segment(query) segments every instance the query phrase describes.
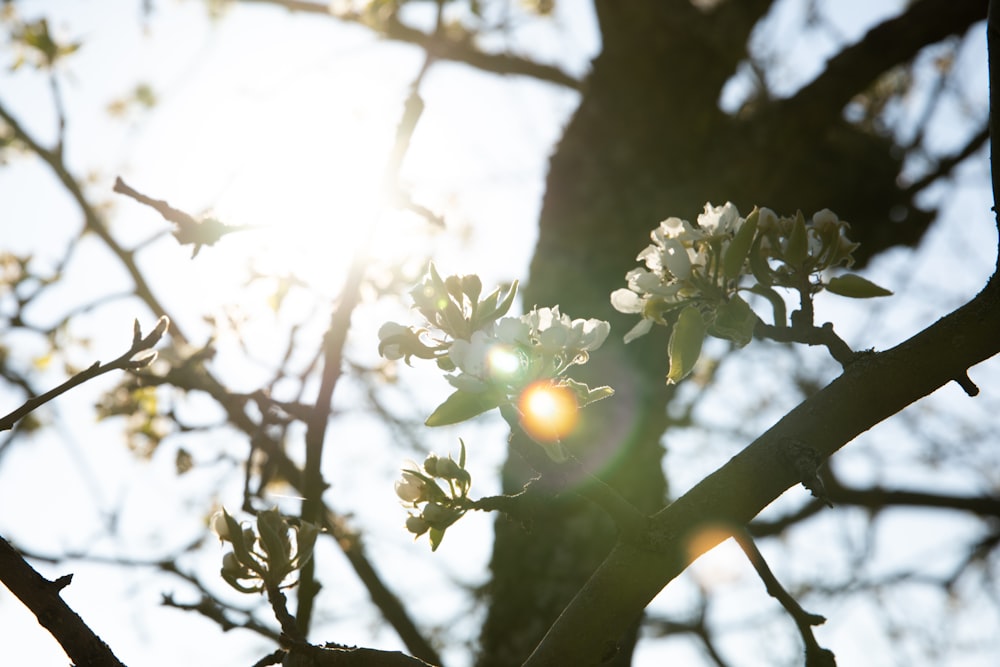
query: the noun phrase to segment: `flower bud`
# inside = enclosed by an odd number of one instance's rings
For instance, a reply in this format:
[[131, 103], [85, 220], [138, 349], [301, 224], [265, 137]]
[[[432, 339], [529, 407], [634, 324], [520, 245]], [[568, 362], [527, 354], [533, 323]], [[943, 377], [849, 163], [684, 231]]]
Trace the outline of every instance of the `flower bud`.
[[230, 532], [228, 523], [225, 514], [225, 510], [220, 510], [213, 515], [210, 522], [211, 528], [217, 535], [221, 541], [230, 541]]
[[445, 479], [457, 479], [463, 476], [464, 472], [452, 458], [444, 458], [442, 459], [436, 459], [436, 476]]
[[402, 475], [402, 479], [395, 482], [395, 491], [397, 495], [403, 502], [410, 503], [418, 503], [427, 499], [426, 482], [418, 476], [413, 471], [403, 470]]
[[438, 473], [438, 466], [440, 459], [435, 454], [431, 454], [424, 459], [423, 468], [429, 475], [437, 477], [440, 476], [444, 476]]
[[426, 523], [431, 527], [439, 529], [445, 529], [457, 520], [461, 516], [460, 512], [443, 506], [437, 503], [431, 502], [425, 506], [421, 516]]
[[407, 530], [416, 536], [422, 535], [429, 530], [430, 524], [420, 516], [412, 515], [406, 519], [405, 525]]
[[228, 552], [223, 556], [222, 567], [222, 571], [235, 577], [243, 573], [244, 569], [245, 569], [233, 552]]

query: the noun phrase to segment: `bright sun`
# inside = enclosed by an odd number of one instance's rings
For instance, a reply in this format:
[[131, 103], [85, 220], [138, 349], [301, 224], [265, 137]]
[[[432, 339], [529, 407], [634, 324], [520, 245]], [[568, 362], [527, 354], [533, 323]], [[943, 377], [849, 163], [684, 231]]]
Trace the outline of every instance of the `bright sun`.
[[[217, 153], [232, 156], [228, 180], [223, 184], [212, 213], [227, 224], [252, 226], [253, 230], [229, 236], [217, 246], [232, 264], [220, 269], [276, 276], [290, 276], [331, 297], [336, 296], [354, 256], [360, 251], [382, 263], [405, 260], [420, 255], [430, 223], [411, 213], [401, 213], [383, 184], [402, 108], [401, 92], [374, 75], [370, 78], [345, 82], [345, 87], [319, 86], [308, 80], [281, 87], [282, 95], [270, 95], [262, 105], [241, 104], [245, 113], [227, 115]], [[434, 173], [426, 155], [421, 158], [420, 173]]]

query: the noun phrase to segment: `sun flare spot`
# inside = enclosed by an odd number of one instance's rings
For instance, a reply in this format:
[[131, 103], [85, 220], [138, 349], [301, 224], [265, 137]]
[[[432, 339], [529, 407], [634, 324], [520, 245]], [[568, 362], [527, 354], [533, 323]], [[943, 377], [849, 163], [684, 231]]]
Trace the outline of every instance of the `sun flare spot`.
[[506, 346], [499, 345], [493, 347], [488, 353], [488, 363], [491, 376], [501, 379], [509, 379], [514, 377], [521, 369], [521, 360], [516, 351]]
[[542, 442], [555, 442], [561, 440], [573, 431], [578, 421], [578, 407], [576, 399], [572, 391], [565, 387], [555, 386], [546, 381], [540, 381], [529, 386], [521, 395], [519, 406], [522, 417], [522, 426], [533, 439]]

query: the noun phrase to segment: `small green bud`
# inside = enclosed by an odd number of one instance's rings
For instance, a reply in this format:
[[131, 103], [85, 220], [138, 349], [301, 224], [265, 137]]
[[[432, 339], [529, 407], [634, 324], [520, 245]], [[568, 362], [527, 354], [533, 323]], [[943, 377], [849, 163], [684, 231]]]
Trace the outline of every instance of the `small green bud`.
[[438, 472], [438, 467], [441, 460], [434, 454], [429, 454], [426, 458], [423, 464], [424, 470], [430, 475], [434, 477], [441, 476]]
[[783, 257], [786, 263], [793, 267], [801, 267], [808, 254], [808, 237], [804, 218], [801, 211], [797, 211], [792, 227], [785, 245]]
[[440, 458], [436, 460], [436, 471], [435, 476], [445, 479], [457, 479], [461, 477], [464, 472], [452, 458]]
[[215, 513], [212, 517], [210, 521], [211, 528], [217, 535], [221, 541], [230, 541], [230, 534], [229, 524], [226, 518], [226, 513], [224, 509]]

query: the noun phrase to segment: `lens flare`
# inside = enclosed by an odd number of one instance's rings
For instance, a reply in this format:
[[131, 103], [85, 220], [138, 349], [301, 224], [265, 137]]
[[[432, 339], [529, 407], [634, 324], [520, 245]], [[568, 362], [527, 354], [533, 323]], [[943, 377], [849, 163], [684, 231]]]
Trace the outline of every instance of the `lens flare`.
[[487, 355], [488, 367], [491, 376], [501, 380], [506, 380], [511, 379], [518, 374], [521, 369], [521, 359], [515, 350], [507, 346], [499, 345], [492, 347]]
[[522, 394], [519, 401], [519, 406], [522, 417], [521, 424], [527, 434], [538, 442], [555, 442], [561, 440], [573, 431], [578, 419], [578, 405], [574, 394], [570, 389], [560, 386], [554, 386], [546, 381], [540, 381], [529, 386]]

